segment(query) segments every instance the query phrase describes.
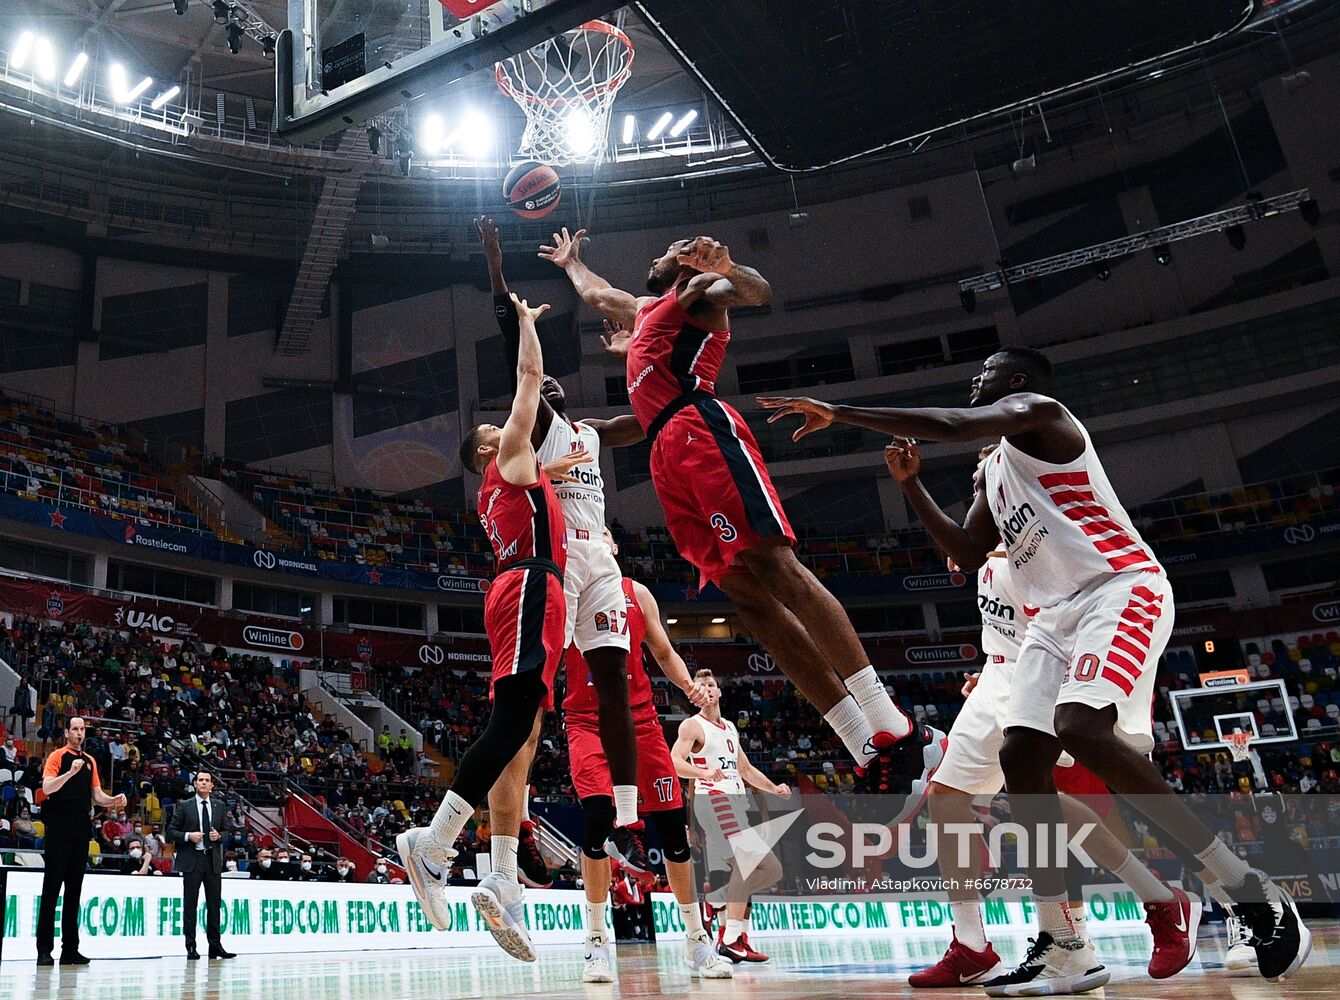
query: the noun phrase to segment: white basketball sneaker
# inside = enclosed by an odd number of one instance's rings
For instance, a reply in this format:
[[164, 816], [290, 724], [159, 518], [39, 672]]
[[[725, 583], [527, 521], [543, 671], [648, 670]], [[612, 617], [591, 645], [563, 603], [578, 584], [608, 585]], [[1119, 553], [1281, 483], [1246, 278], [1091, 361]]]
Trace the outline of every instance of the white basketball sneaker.
[[1064, 995], [1082, 993], [1103, 987], [1110, 979], [1110, 973], [1101, 963], [1090, 945], [1081, 939], [1058, 944], [1048, 932], [1041, 932], [1033, 942], [1023, 961], [1017, 969], [1001, 977], [983, 983], [986, 994], [992, 997], [1022, 997]]
[[1258, 974], [1258, 963], [1255, 950], [1247, 942], [1249, 932], [1235, 912], [1229, 910], [1226, 921], [1228, 940], [1228, 947], [1225, 960], [1225, 967], [1229, 976], [1234, 977], [1254, 976]]
[[471, 895], [471, 902], [482, 917], [499, 946], [509, 954], [522, 961], [535, 962], [537, 957], [526, 927], [524, 917], [524, 890], [518, 881], [506, 879], [497, 872], [492, 872], [481, 880]]
[[451, 918], [444, 891], [456, 851], [441, 846], [426, 827], [410, 828], [396, 837], [396, 845], [412, 887], [426, 918], [436, 930], [447, 930], [451, 925]]
[[583, 983], [612, 983], [613, 979], [608, 938], [604, 931], [591, 931], [587, 936], [585, 943], [585, 959], [583, 977]]
[[706, 929], [691, 933], [686, 940], [685, 951], [685, 959], [692, 975], [705, 979], [733, 979], [733, 969], [731, 963], [723, 959], [717, 952]]

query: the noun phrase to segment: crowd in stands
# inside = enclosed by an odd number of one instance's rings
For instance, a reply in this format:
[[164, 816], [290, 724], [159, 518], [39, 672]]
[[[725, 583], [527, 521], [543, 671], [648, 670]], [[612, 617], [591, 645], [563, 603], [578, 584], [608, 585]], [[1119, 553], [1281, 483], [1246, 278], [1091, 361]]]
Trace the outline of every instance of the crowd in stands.
[[193, 531], [209, 530], [173, 492], [162, 464], [126, 440], [116, 426], [82, 418], [67, 418], [0, 394], [0, 491], [20, 498], [84, 510], [122, 520], [163, 525]]

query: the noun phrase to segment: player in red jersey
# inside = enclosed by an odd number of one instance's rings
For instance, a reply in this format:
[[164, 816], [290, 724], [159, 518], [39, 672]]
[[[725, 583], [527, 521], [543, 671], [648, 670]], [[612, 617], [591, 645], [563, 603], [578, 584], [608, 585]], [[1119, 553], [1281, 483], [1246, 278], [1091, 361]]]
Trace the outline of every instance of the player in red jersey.
[[824, 716], [856, 760], [871, 789], [908, 796], [896, 811], [901, 816], [914, 807], [943, 750], [943, 735], [913, 722], [893, 704], [840, 604], [795, 556], [795, 538], [750, 429], [738, 412], [716, 396], [715, 385], [730, 337], [730, 307], [766, 304], [772, 291], [757, 271], [732, 262], [728, 249], [707, 236], [677, 241], [652, 262], [647, 281], [651, 296], [635, 297], [592, 273], [580, 259], [581, 231], [571, 236], [565, 228], [539, 255], [563, 268], [585, 303], [632, 332], [616, 339], [616, 353], [625, 352], [628, 389], [633, 411], [651, 441], [651, 476], [678, 551], [698, 568], [703, 582], [714, 582], [730, 596], [743, 621], [796, 686]]
[[566, 620], [563, 579], [567, 558], [567, 537], [562, 511], [550, 480], [542, 474], [531, 439], [543, 375], [543, 357], [534, 321], [549, 307], [532, 308], [515, 297], [520, 325], [516, 395], [504, 426], [480, 425], [466, 434], [461, 446], [462, 465], [483, 476], [477, 512], [493, 547], [498, 572], [485, 598], [485, 625], [491, 645], [493, 710], [484, 732], [462, 758], [450, 789], [428, 828], [413, 828], [397, 837], [397, 847], [426, 918], [440, 931], [453, 921], [443, 891], [456, 852], [453, 845], [478, 804], [488, 795], [493, 826], [491, 845], [494, 871], [482, 879], [470, 898], [499, 944], [517, 959], [535, 961], [522, 910], [523, 890], [517, 878], [516, 850], [530, 757], [523, 751], [541, 723], [545, 708], [553, 708], [553, 682], [562, 657]]
[[[702, 924], [687, 833], [687, 820], [680, 784], [652, 697], [652, 691], [643, 656], [643, 642], [666, 677], [686, 694], [691, 703], [701, 707], [707, 699], [701, 684], [695, 682], [666, 634], [655, 599], [645, 587], [624, 576], [622, 583], [625, 607], [606, 624], [629, 637], [628, 688], [636, 735], [639, 811], [655, 823], [666, 859], [666, 872], [686, 926], [685, 962], [692, 974], [705, 979], [732, 978], [731, 966], [718, 957]], [[645, 852], [638, 843], [638, 857], [621, 856], [612, 837], [615, 815], [610, 768], [602, 743], [599, 716], [603, 708], [585, 660], [573, 644], [566, 653], [566, 692], [563, 705], [573, 783], [585, 820], [581, 864], [587, 900], [588, 920], [584, 982], [612, 982], [605, 918], [611, 877], [610, 856], [635, 875], [649, 873]], [[619, 551], [608, 529], [601, 534], [614, 556]]]

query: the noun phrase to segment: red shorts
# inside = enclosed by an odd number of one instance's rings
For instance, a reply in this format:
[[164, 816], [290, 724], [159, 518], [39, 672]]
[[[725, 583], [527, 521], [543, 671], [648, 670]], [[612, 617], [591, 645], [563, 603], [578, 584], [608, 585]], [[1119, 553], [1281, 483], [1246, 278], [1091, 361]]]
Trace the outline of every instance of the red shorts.
[[[634, 722], [638, 763], [639, 812], [655, 812], [675, 809], [682, 805], [681, 783], [675, 771], [659, 719], [653, 709], [634, 711]], [[607, 759], [601, 742], [596, 716], [584, 715], [567, 715], [565, 722], [573, 784], [579, 801], [597, 796], [614, 797]]]
[[771, 541], [795, 546], [795, 536], [772, 483], [753, 434], [738, 412], [713, 396], [698, 400], [675, 413], [660, 430], [651, 449], [650, 466], [651, 478], [666, 515], [667, 527], [680, 554], [699, 570], [702, 583], [718, 581], [735, 569], [739, 554]]
[[1105, 819], [1113, 810], [1115, 802], [1111, 793], [1105, 783], [1090, 771], [1077, 762], [1070, 767], [1054, 766], [1053, 776], [1058, 792], [1078, 797], [1096, 813]]
[[566, 607], [562, 581], [552, 573], [537, 568], [507, 570], [495, 578], [485, 596], [485, 626], [490, 644], [493, 663], [490, 691], [498, 679], [540, 669], [548, 691], [544, 704], [546, 710], [554, 709], [554, 683], [565, 647]]

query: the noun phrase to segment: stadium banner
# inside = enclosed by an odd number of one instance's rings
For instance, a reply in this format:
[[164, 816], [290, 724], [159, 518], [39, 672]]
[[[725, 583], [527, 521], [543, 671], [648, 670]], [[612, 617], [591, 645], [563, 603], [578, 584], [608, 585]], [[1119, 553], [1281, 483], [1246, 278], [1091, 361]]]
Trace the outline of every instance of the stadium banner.
[[[446, 888], [451, 925], [445, 932], [433, 930], [408, 885], [330, 884], [225, 878], [222, 882], [221, 926], [224, 945], [239, 954], [360, 951], [494, 946], [492, 937], [469, 901], [470, 887]], [[80, 951], [92, 958], [184, 957], [182, 879], [174, 877], [141, 877], [90, 873], [84, 878], [80, 909]], [[548, 890], [528, 894], [524, 907], [532, 939], [538, 944], [581, 945], [585, 936], [585, 896], [580, 890]], [[37, 956], [35, 935], [42, 871], [8, 869], [3, 928], [3, 958], [33, 960]], [[204, 947], [205, 905], [202, 900], [198, 914], [198, 945]], [[61, 912], [58, 908], [55, 926], [60, 927]]]
[[[751, 900], [749, 939], [926, 933], [949, 937], [953, 923], [950, 908], [943, 895], [915, 894], [891, 898], [890, 894], [823, 897], [756, 896]], [[1145, 912], [1137, 896], [1123, 885], [1089, 885], [1084, 888], [1089, 927], [1097, 932], [1110, 929], [1130, 930], [1145, 927]], [[1036, 906], [1030, 895], [1017, 899], [987, 898], [984, 903], [985, 927], [1010, 932], [1033, 932], [1036, 928]], [[683, 940], [687, 934], [674, 895], [654, 892], [650, 897], [657, 940]]]
[[[348, 561], [326, 560], [310, 555], [225, 542], [215, 537], [181, 529], [115, 518], [10, 495], [0, 496], [0, 518], [107, 540], [162, 553], [176, 554], [273, 573], [346, 583], [442, 593], [481, 595], [489, 586], [487, 579], [390, 567], [372, 567]], [[1165, 565], [1172, 566], [1267, 552], [1302, 551], [1316, 545], [1340, 543], [1340, 512], [1329, 512], [1306, 523], [1284, 527], [1270, 526], [1228, 535], [1189, 540], [1173, 539], [1159, 542], [1154, 548]], [[975, 581], [969, 573], [931, 572], [877, 576], [826, 576], [824, 585], [839, 598], [926, 595], [936, 597], [971, 590]], [[670, 583], [651, 583], [650, 588], [658, 601], [724, 603], [729, 599], [715, 585], [699, 586]]]

